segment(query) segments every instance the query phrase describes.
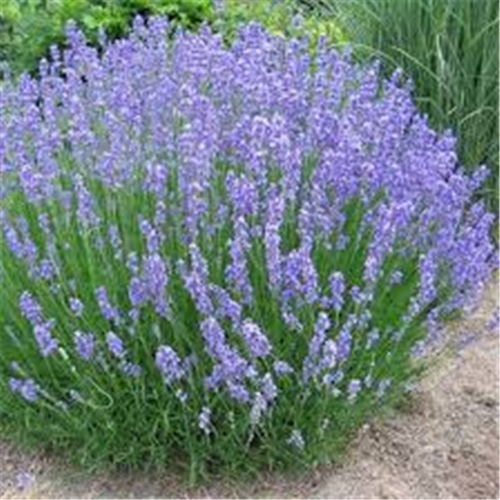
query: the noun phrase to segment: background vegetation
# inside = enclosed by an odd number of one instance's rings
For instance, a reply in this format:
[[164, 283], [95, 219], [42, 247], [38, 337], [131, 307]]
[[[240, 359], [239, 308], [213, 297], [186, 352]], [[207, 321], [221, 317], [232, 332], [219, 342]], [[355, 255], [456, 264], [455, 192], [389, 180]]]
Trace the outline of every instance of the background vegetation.
[[205, 21], [228, 39], [233, 38], [238, 27], [253, 20], [261, 23], [273, 33], [291, 36], [299, 36], [306, 33], [315, 41], [320, 35], [324, 35], [332, 42], [342, 41], [343, 37], [334, 19], [324, 19], [313, 16], [305, 18], [300, 15], [297, 2], [286, 0], [278, 2], [271, 0], [227, 0], [223, 2], [214, 2], [210, 0], [0, 0], [0, 61], [6, 63], [16, 75], [24, 71], [35, 72], [40, 59], [49, 55], [50, 46], [54, 44], [65, 45], [65, 26], [69, 20], [74, 20], [91, 41], [97, 41], [99, 31], [104, 30], [109, 38], [117, 38], [126, 34], [130, 29], [134, 17], [138, 15], [146, 16], [166, 16], [176, 26], [191, 30], [197, 28]]

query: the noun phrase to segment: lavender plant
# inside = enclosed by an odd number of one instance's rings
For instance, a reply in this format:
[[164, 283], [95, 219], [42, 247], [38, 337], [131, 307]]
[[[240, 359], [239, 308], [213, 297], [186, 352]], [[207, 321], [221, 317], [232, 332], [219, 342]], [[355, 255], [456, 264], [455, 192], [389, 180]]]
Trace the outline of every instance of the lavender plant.
[[473, 300], [496, 264], [489, 232], [493, 217], [474, 196], [487, 174], [484, 167], [468, 178], [457, 163], [454, 137], [435, 133], [412, 104], [411, 87], [398, 72], [389, 80], [381, 79], [376, 65], [361, 67], [320, 41], [312, 57], [307, 40], [285, 40], [254, 24], [244, 27], [230, 48], [206, 28], [198, 34], [179, 33], [169, 38], [166, 20], [136, 21], [131, 37], [92, 48], [73, 26], [68, 29], [68, 50], [41, 64], [39, 81], [24, 75], [18, 82], [5, 79], [0, 88], [0, 252], [0, 383], [2, 427], [19, 436], [66, 450], [81, 462], [94, 465], [103, 462], [136, 466], [187, 463], [192, 479], [219, 466], [249, 469], [313, 463], [336, 456], [359, 425], [397, 400], [427, 365], [428, 353], [439, 345], [443, 322]]

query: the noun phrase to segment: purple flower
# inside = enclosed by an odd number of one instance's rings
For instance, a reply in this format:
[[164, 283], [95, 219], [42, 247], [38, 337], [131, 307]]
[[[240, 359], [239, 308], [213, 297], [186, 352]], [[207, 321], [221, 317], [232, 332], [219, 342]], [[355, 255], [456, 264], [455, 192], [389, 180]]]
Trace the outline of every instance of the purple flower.
[[224, 332], [215, 318], [208, 318], [202, 322], [201, 329], [205, 343], [205, 348], [208, 354], [214, 358], [224, 357], [226, 347], [226, 341]]
[[275, 372], [278, 376], [282, 376], [293, 373], [294, 371], [292, 367], [286, 362], [281, 360], [278, 360], [273, 363], [273, 368]]
[[74, 335], [75, 348], [79, 356], [83, 359], [88, 361], [92, 358], [95, 350], [96, 344], [95, 336], [90, 333], [84, 333], [77, 330]]
[[139, 261], [137, 253], [133, 252], [132, 252], [127, 255], [126, 264], [127, 269], [134, 275], [138, 273], [139, 271]]
[[56, 323], [52, 320], [47, 322], [46, 322], [35, 325], [34, 330], [34, 335], [40, 352], [43, 357], [46, 357], [52, 354], [58, 347], [58, 341], [52, 335], [52, 331]]
[[133, 363], [129, 361], [122, 360], [120, 363], [119, 367], [123, 374], [124, 374], [128, 377], [133, 378], [137, 378], [141, 376], [142, 374], [142, 369], [140, 365]]
[[122, 339], [117, 335], [113, 332], [108, 332], [106, 336], [106, 341], [108, 349], [113, 356], [117, 358], [124, 358], [126, 355], [126, 350]]
[[266, 373], [262, 379], [261, 384], [261, 392], [267, 403], [271, 403], [277, 398], [278, 394], [278, 389], [272, 377], [271, 373]]
[[56, 272], [53, 263], [49, 259], [43, 258], [39, 263], [37, 271], [38, 276], [42, 279], [48, 281], [52, 280], [55, 276]]
[[311, 257], [311, 249], [309, 245], [304, 244], [300, 248], [289, 253], [284, 260], [283, 281], [283, 296], [286, 303], [293, 299], [298, 299], [300, 303], [314, 304], [319, 298], [318, 287], [318, 277], [317, 272]]
[[341, 272], [338, 271], [333, 273], [330, 279], [331, 304], [333, 308], [336, 312], [340, 312], [343, 306], [344, 300], [344, 293], [346, 288], [344, 278]]
[[251, 356], [256, 358], [261, 357], [265, 357], [269, 355], [272, 349], [268, 339], [264, 333], [261, 330], [259, 326], [250, 320], [246, 319], [241, 328], [241, 333], [249, 352]]
[[366, 296], [361, 290], [358, 286], [354, 285], [351, 289], [351, 297], [354, 303], [354, 304], [359, 305], [364, 304], [362, 303], [366, 300]]
[[43, 321], [42, 308], [29, 292], [26, 291], [22, 293], [19, 301], [19, 305], [22, 315], [33, 325], [37, 325]]
[[19, 394], [22, 398], [31, 403], [36, 401], [38, 399], [39, 391], [38, 386], [33, 379], [29, 378], [28, 379], [24, 379], [10, 378], [9, 383], [10, 389], [15, 393]]
[[118, 310], [113, 306], [110, 301], [105, 287], [102, 286], [96, 289], [95, 294], [99, 307], [104, 318], [108, 321], [117, 323], [120, 319]]
[[164, 378], [167, 383], [171, 384], [182, 379], [185, 374], [185, 370], [182, 361], [176, 352], [170, 346], [162, 345], [157, 349], [155, 360], [157, 368], [159, 369]]
[[269, 282], [272, 289], [277, 289], [281, 282], [282, 264], [280, 228], [283, 220], [285, 205], [283, 197], [274, 189], [271, 189], [268, 196], [268, 204], [264, 239], [266, 254], [266, 263]]
[[159, 254], [153, 254], [145, 259], [143, 266], [142, 282], [148, 298], [153, 304], [159, 316], [168, 317], [168, 304], [166, 290], [168, 283], [168, 278], [165, 264]]
[[9, 386], [12, 392], [17, 393], [19, 392], [22, 386], [23, 382], [21, 379], [13, 378], [13, 377], [9, 379]]
[[186, 289], [188, 290], [199, 312], [206, 316], [213, 314], [214, 308], [209, 292], [208, 273], [208, 266], [205, 259], [196, 245], [192, 244], [190, 246], [191, 268], [189, 272], [181, 265], [181, 275], [183, 278]]
[[338, 350], [337, 343], [333, 340], [330, 339], [325, 342], [323, 346], [322, 358], [320, 361], [320, 365], [322, 369], [331, 370], [336, 366], [338, 359]]
[[137, 277], [133, 277], [130, 282], [128, 293], [129, 293], [129, 298], [132, 304], [135, 308], [139, 307], [147, 301], [148, 296], [146, 288], [142, 280]]
[[348, 400], [351, 403], [355, 401], [358, 395], [362, 388], [362, 383], [359, 379], [354, 379], [349, 382], [347, 390]]
[[201, 325], [201, 329], [205, 344], [205, 349], [207, 353], [213, 360], [215, 364], [212, 373], [206, 380], [206, 384], [208, 388], [212, 389], [222, 384], [225, 385], [230, 395], [238, 401], [243, 402], [249, 401], [250, 395], [244, 384], [245, 379], [251, 379], [255, 378], [255, 370], [250, 363], [241, 356], [236, 349], [228, 344], [224, 331], [215, 318], [210, 317], [203, 321]]
[[96, 212], [96, 207], [95, 200], [85, 184], [85, 180], [81, 175], [77, 174], [74, 178], [74, 182], [78, 207], [77, 210], [77, 217], [83, 228], [88, 229], [99, 225], [100, 219]]
[[336, 340], [337, 344], [338, 352], [338, 357], [339, 361], [343, 361], [347, 359], [351, 353], [352, 341], [352, 331], [356, 324], [356, 318], [351, 314], [348, 319], [341, 329]]
[[249, 402], [250, 398], [250, 394], [248, 390], [240, 383], [230, 381], [226, 384], [229, 393], [233, 399], [241, 403], [245, 403]]
[[321, 312], [318, 316], [315, 326], [314, 333], [310, 341], [308, 355], [304, 360], [303, 369], [304, 380], [307, 381], [312, 377], [318, 376], [322, 371], [331, 369], [336, 365], [338, 354], [337, 344], [334, 340], [328, 339], [327, 334], [331, 327], [331, 323], [326, 313]]
[[421, 303], [426, 304], [432, 301], [436, 297], [437, 293], [435, 282], [438, 270], [436, 261], [433, 253], [429, 253], [425, 256], [422, 256], [420, 260], [420, 274], [421, 280], [419, 294], [419, 299]]
[[164, 165], [158, 164], [151, 164], [146, 166], [146, 175], [145, 179], [144, 184], [146, 190], [151, 192], [160, 197], [164, 194], [168, 175], [167, 169]]
[[315, 326], [314, 335], [310, 343], [309, 352], [312, 357], [317, 357], [320, 353], [323, 345], [326, 339], [327, 332], [331, 327], [331, 323], [326, 313], [322, 312], [318, 315], [318, 319]]
[[226, 271], [226, 278], [234, 290], [241, 298], [242, 302], [248, 304], [252, 302], [253, 289], [251, 285], [247, 267], [247, 253], [250, 247], [250, 237], [248, 231], [247, 225], [243, 217], [239, 216], [234, 223], [234, 238], [229, 242], [230, 250], [231, 262]]
[[210, 286], [210, 290], [215, 299], [217, 306], [217, 317], [227, 318], [231, 320], [235, 328], [238, 328], [241, 321], [243, 307], [238, 302], [231, 298], [229, 293], [221, 287], [212, 284]]
[[70, 304], [70, 309], [76, 317], [81, 317], [83, 313], [84, 307], [83, 303], [77, 298], [72, 296], [69, 300]]
[[259, 200], [257, 188], [254, 182], [246, 176], [236, 176], [233, 172], [229, 172], [226, 177], [226, 183], [227, 189], [236, 213], [240, 216], [249, 216], [257, 213]]

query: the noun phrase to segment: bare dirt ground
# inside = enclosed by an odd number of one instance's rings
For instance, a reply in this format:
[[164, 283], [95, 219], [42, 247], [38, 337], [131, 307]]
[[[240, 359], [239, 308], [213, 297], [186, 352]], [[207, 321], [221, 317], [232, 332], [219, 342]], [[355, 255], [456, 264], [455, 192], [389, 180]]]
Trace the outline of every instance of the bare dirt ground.
[[322, 468], [299, 477], [268, 475], [250, 484], [227, 483], [210, 485], [192, 490], [173, 476], [86, 474], [69, 467], [53, 456], [22, 452], [11, 445], [0, 442], [0, 498], [292, 498], [499, 498], [499, 438], [498, 421], [499, 385], [498, 336], [485, 330], [485, 326], [498, 306], [498, 281], [494, 280], [486, 290], [480, 307], [470, 318], [454, 325], [452, 329], [456, 336], [466, 332], [477, 332], [479, 339], [458, 356], [448, 359], [427, 378], [418, 389], [408, 410], [384, 422], [367, 425], [359, 434], [343, 466]]

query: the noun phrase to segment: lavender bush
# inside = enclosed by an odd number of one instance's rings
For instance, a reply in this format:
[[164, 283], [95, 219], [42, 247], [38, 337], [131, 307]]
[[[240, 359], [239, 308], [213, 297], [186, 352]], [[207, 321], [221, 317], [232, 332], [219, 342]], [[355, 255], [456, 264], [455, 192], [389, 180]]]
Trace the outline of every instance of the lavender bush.
[[468, 178], [457, 164], [454, 137], [433, 132], [411, 102], [411, 87], [397, 74], [387, 81], [380, 79], [376, 65], [361, 68], [320, 41], [311, 57], [307, 40], [284, 40], [253, 24], [242, 30], [230, 48], [207, 29], [198, 34], [179, 33], [169, 39], [165, 20], [152, 20], [147, 27], [139, 18], [129, 38], [91, 49], [77, 30], [69, 27], [69, 48], [63, 55], [54, 50], [52, 63], [42, 63], [40, 81], [24, 76], [17, 82], [5, 80], [0, 89], [0, 202], [1, 206], [0, 383], [2, 425], [12, 434], [67, 450], [81, 462], [137, 465], [188, 464], [192, 478], [217, 466], [245, 468], [311, 463], [335, 457], [353, 431], [369, 417], [397, 401], [426, 365], [427, 354], [438, 345], [443, 321], [473, 301], [495, 265], [495, 250], [488, 236], [493, 218], [473, 195], [486, 176], [485, 168]]

